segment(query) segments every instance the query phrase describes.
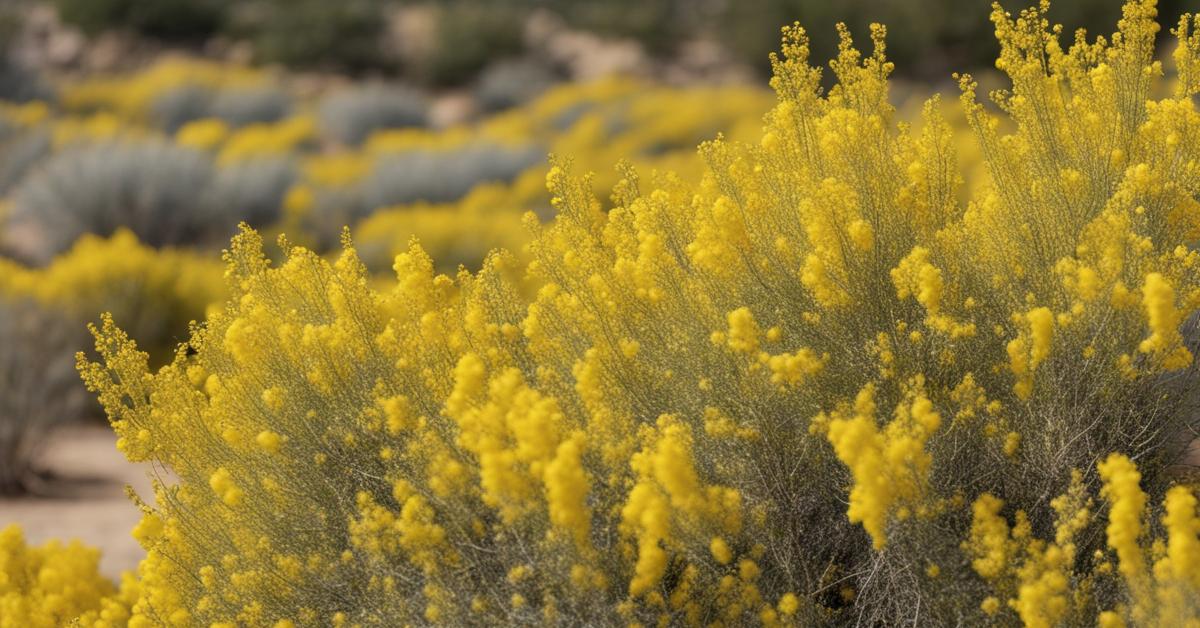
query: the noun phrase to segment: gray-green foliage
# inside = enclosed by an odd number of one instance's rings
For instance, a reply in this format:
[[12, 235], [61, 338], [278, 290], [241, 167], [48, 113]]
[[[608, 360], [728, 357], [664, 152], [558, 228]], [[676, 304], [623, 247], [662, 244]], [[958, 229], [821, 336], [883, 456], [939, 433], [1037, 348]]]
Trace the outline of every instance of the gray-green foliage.
[[316, 188], [313, 211], [306, 218], [307, 229], [315, 239], [314, 243], [319, 250], [336, 246], [343, 226], [354, 224], [381, 208], [421, 202], [444, 203], [459, 200], [478, 184], [493, 181], [510, 181], [528, 168], [544, 160], [544, 153], [540, 147], [504, 147], [488, 144], [477, 144], [449, 150], [416, 150], [380, 156], [369, 176], [358, 184], [344, 187]]
[[480, 144], [447, 151], [434, 151], [418, 150], [380, 157], [372, 173], [363, 183], [363, 200], [370, 209], [421, 201], [435, 203], [458, 200], [479, 183], [511, 180], [527, 168], [545, 158], [543, 151], [536, 147], [507, 148], [488, 144]]
[[24, 492], [35, 478], [34, 465], [47, 436], [56, 425], [79, 417], [88, 403], [86, 393], [79, 385], [74, 366], [74, 352], [85, 345], [85, 337], [79, 324], [25, 301], [0, 299], [0, 495]]
[[4, 194], [38, 163], [51, 153], [52, 145], [49, 131], [43, 127], [32, 129], [14, 129], [0, 140], [0, 194]]
[[425, 96], [417, 91], [406, 87], [373, 84], [360, 87], [341, 90], [326, 96], [319, 105], [319, 118], [322, 129], [332, 137], [347, 145], [358, 145], [374, 131], [385, 129], [426, 126], [428, 105]]
[[249, 124], [274, 122], [284, 118], [291, 112], [291, 100], [287, 93], [275, 87], [263, 86], [221, 90], [215, 93], [210, 102], [209, 115], [222, 120], [235, 128]]
[[[34, 100], [52, 100], [55, 96], [54, 91], [37, 72], [0, 56], [0, 100], [23, 102]], [[3, 47], [3, 42], [0, 42], [0, 55], [4, 54]]]
[[497, 62], [482, 72], [475, 92], [481, 106], [485, 111], [493, 112], [510, 108], [524, 103], [534, 98], [554, 84], [558, 78], [551, 69], [544, 64], [529, 60]]
[[185, 124], [190, 121], [206, 117], [208, 92], [204, 87], [193, 85], [185, 85], [177, 88], [168, 90], [153, 101], [150, 108], [150, 114], [154, 124], [166, 131], [172, 133]]
[[374, 210], [364, 203], [360, 184], [342, 187], [323, 187], [315, 190], [313, 210], [305, 219], [306, 230], [315, 238], [313, 244], [317, 250], [330, 250], [338, 245], [343, 228], [348, 225], [353, 225]]
[[267, 224], [278, 217], [279, 209], [288, 189], [297, 180], [297, 170], [292, 160], [287, 158], [264, 158], [250, 160], [227, 166], [219, 167], [216, 172], [211, 192], [211, 203], [215, 213], [229, 213], [250, 224], [257, 225]]
[[238, 222], [233, 213], [213, 206], [208, 200], [215, 175], [211, 157], [202, 152], [155, 140], [112, 142], [72, 147], [50, 158], [24, 178], [13, 190], [10, 220], [32, 229], [39, 241], [38, 252], [30, 256], [43, 261], [67, 248], [81, 235], [87, 233], [110, 234], [120, 227], [128, 227], [144, 242], [157, 246], [201, 242], [222, 238]]
[[250, 124], [276, 121], [285, 117], [291, 111], [291, 99], [285, 91], [273, 86], [267, 86], [220, 89], [216, 90], [196, 85], [185, 85], [168, 91], [152, 102], [151, 113], [154, 123], [167, 132], [173, 132], [188, 122], [203, 118], [218, 118], [234, 128]]

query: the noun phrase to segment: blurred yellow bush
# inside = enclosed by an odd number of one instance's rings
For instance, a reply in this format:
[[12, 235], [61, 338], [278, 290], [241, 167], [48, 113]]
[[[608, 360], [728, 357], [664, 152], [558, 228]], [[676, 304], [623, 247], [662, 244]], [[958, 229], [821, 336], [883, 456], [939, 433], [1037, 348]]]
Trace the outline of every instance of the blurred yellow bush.
[[157, 250], [142, 244], [129, 231], [120, 231], [109, 238], [87, 235], [80, 239], [73, 248], [42, 268], [28, 268], [0, 257], [0, 293], [12, 297], [29, 297], [54, 310], [66, 313], [83, 324], [97, 319], [101, 313], [109, 312], [161, 361], [169, 360], [177, 344], [185, 340], [189, 322], [202, 319], [208, 307], [222, 301], [226, 295], [221, 264], [205, 256], [174, 249]]

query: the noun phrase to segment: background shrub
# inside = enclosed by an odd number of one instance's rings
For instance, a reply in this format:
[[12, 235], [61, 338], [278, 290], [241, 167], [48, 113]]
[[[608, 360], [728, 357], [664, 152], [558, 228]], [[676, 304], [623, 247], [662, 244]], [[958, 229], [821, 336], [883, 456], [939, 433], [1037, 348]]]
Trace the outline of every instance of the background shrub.
[[474, 271], [481, 269], [484, 261], [492, 249], [506, 249], [523, 262], [522, 250], [529, 240], [529, 231], [522, 223], [521, 216], [526, 209], [520, 205], [512, 206], [504, 185], [483, 185], [476, 187], [459, 202], [443, 204], [420, 203], [376, 210], [352, 229], [357, 250], [365, 266], [374, 273], [387, 273], [397, 256], [406, 253], [414, 237], [434, 260], [437, 269], [448, 274], [456, 273], [461, 266]]
[[6, 194], [37, 164], [52, 153], [51, 132], [47, 128], [15, 129], [0, 140], [0, 194]]
[[88, 234], [46, 266], [31, 268], [0, 258], [0, 297], [35, 302], [44, 310], [67, 318], [77, 331], [98, 320], [100, 313], [111, 313], [151, 354], [156, 365], [171, 360], [178, 344], [186, 339], [190, 322], [203, 318], [209, 306], [225, 297], [220, 263], [198, 254], [176, 249], [155, 249], [140, 243], [130, 231], [122, 229], [109, 238]]
[[[84, 233], [108, 235], [125, 226], [141, 239], [154, 246], [210, 243], [238, 224], [237, 208], [220, 207], [212, 202], [216, 172], [209, 154], [156, 140], [127, 141], [74, 146], [54, 155], [13, 189], [10, 221], [31, 230], [33, 241], [28, 254], [44, 263], [54, 254], [65, 250]], [[270, 199], [256, 198], [254, 190], [236, 185], [246, 183], [276, 185], [286, 169], [265, 173], [256, 168], [244, 173], [226, 174], [216, 192], [240, 203], [247, 203], [246, 210], [267, 213], [262, 204]]]
[[504, 3], [483, 3], [453, 1], [438, 4], [432, 48], [422, 57], [416, 60], [416, 67], [412, 68], [417, 78], [437, 86], [460, 85], [468, 83], [484, 68], [493, 62], [517, 55], [523, 50], [522, 32], [524, 11]]
[[4, 57], [0, 57], [0, 100], [18, 102], [22, 102], [34, 100], [52, 100], [54, 96], [54, 91], [35, 71], [15, 63]]
[[427, 101], [421, 93], [407, 87], [374, 84], [366, 86], [340, 90], [325, 97], [319, 105], [319, 117], [322, 130], [343, 144], [354, 146], [359, 144], [375, 131], [409, 127], [424, 127], [427, 123]]
[[525, 103], [535, 98], [560, 79], [555, 73], [544, 65], [533, 60], [512, 60], [491, 64], [481, 72], [475, 91], [481, 107], [487, 112], [495, 112], [511, 108]]
[[545, 158], [544, 152], [536, 147], [515, 148], [481, 144], [446, 150], [418, 150], [379, 156], [372, 172], [362, 184], [362, 192], [366, 208], [377, 208], [416, 202], [442, 203], [460, 199], [479, 183], [511, 180], [527, 168]]
[[166, 91], [154, 99], [151, 108], [151, 117], [155, 125], [169, 133], [174, 133], [186, 123], [196, 120], [210, 118], [219, 119], [234, 128], [257, 123], [273, 123], [287, 117], [291, 109], [290, 97], [280, 89], [268, 86], [214, 89], [198, 85], [183, 85]]
[[214, 215], [236, 216], [238, 220], [257, 225], [269, 225], [279, 219], [281, 206], [288, 190], [297, 179], [297, 172], [293, 161], [286, 157], [276, 158], [257, 158], [218, 167], [207, 200]]
[[[48, 541], [40, 546], [27, 545], [22, 530], [14, 524], [0, 529], [0, 576], [6, 584], [0, 596], [0, 610], [8, 623], [25, 626], [66, 625], [77, 621], [83, 625], [92, 625], [103, 615], [105, 621], [118, 621], [129, 616], [128, 609], [136, 596], [128, 585], [120, 592], [99, 570], [100, 550], [85, 546], [76, 539], [66, 543], [56, 540]], [[132, 577], [125, 584], [132, 585]]]
[[0, 496], [21, 493], [37, 486], [36, 461], [54, 426], [79, 418], [88, 401], [86, 391], [79, 386], [73, 370], [75, 352], [84, 346], [86, 337], [78, 323], [53, 311], [39, 307], [31, 300], [7, 298], [0, 289], [0, 371]]
[[287, 117], [291, 111], [291, 100], [287, 93], [277, 87], [261, 87], [233, 88], [220, 90], [212, 98], [207, 117], [219, 119], [236, 128], [250, 124], [276, 122]]
[[35, 173], [28, 177], [12, 192], [11, 220], [34, 225], [44, 243], [42, 258], [64, 250], [83, 233], [109, 235], [121, 227], [128, 227], [142, 239], [155, 246], [203, 241], [229, 228], [228, 215], [217, 213], [203, 203], [213, 176], [213, 167], [209, 158], [200, 152], [156, 141], [141, 141], [81, 146], [67, 150], [51, 158]]
[[[661, 56], [666, 56], [678, 53], [680, 44], [695, 36], [706, 31], [706, 18], [711, 20], [711, 15], [706, 15], [714, 5], [706, 7], [702, 4], [685, 0], [660, 0], [649, 2], [642, 2], [635, 0], [618, 0], [614, 2], [599, 0], [568, 0], [564, 3], [546, 2], [542, 4], [558, 11], [573, 27], [611, 37], [632, 39], [643, 45], [650, 54]], [[733, 2], [725, 6], [735, 6], [738, 2]]]
[[202, 86], [196, 85], [184, 85], [168, 90], [155, 98], [150, 106], [150, 117], [156, 126], [169, 133], [173, 133], [188, 122], [206, 117], [209, 110], [209, 90]]

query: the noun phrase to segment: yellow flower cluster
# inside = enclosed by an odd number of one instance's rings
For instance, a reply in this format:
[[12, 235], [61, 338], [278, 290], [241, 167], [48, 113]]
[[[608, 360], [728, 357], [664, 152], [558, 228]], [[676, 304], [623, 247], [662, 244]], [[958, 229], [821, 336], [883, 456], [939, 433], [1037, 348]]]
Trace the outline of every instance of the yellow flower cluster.
[[73, 541], [68, 544], [52, 541], [38, 547], [27, 546], [21, 528], [14, 525], [0, 529], [0, 628], [58, 628], [78, 619], [84, 625], [106, 628], [125, 626], [129, 617], [128, 606], [136, 585], [131, 578], [127, 578], [120, 591], [98, 572], [99, 552]]
[[46, 102], [34, 100], [23, 104], [9, 103], [0, 103], [0, 118], [6, 122], [21, 127], [33, 127], [47, 119], [50, 115], [50, 109]]
[[1016, 511], [1016, 524], [1010, 529], [1006, 520], [1000, 513], [1003, 501], [986, 492], [973, 503], [970, 536], [961, 546], [971, 557], [973, 570], [988, 583], [993, 593], [981, 601], [980, 608], [989, 616], [997, 615], [1002, 598], [1025, 625], [1034, 628], [1050, 628], [1070, 617], [1086, 616], [1089, 607], [1092, 581], [1088, 578], [1075, 582], [1074, 567], [1078, 550], [1075, 539], [1091, 522], [1090, 501], [1086, 496], [1081, 473], [1072, 472], [1069, 491], [1051, 501], [1055, 515], [1053, 543], [1034, 537], [1030, 519], [1024, 510]]
[[[1112, 506], [1106, 531], [1107, 545], [1116, 553], [1118, 569], [1128, 591], [1128, 597], [1113, 610], [1104, 611], [1099, 620], [1106, 625], [1188, 625], [1200, 618], [1200, 583], [1194, 567], [1198, 552], [1200, 525], [1195, 494], [1188, 487], [1176, 486], [1166, 493], [1163, 522], [1167, 538], [1149, 544], [1152, 556], [1146, 556], [1144, 537], [1148, 532], [1145, 520], [1147, 497], [1138, 485], [1142, 478], [1137, 467], [1125, 456], [1114, 453], [1098, 466], [1104, 482], [1104, 491]], [[1147, 565], [1148, 558], [1154, 558], [1152, 567]]]
[[843, 418], [837, 411], [830, 417], [818, 416], [813, 427], [827, 429], [828, 437], [838, 457], [851, 470], [855, 483], [851, 492], [847, 515], [851, 521], [861, 523], [871, 537], [875, 549], [882, 550], [887, 542], [886, 526], [892, 517], [902, 520], [908, 519], [916, 508], [919, 514], [926, 516], [928, 508], [923, 502], [931, 458], [924, 448], [926, 442], [941, 424], [941, 418], [921, 389], [924, 383], [918, 378], [909, 397], [896, 408], [895, 417], [881, 432], [876, 428], [875, 388], [869, 385], [860, 391], [853, 404], [853, 418]]
[[1143, 288], [1143, 301], [1151, 335], [1140, 343], [1139, 350], [1144, 353], [1155, 353], [1162, 361], [1163, 368], [1171, 370], [1186, 368], [1192, 362], [1192, 353], [1182, 344], [1183, 340], [1179, 330], [1182, 316], [1176, 305], [1175, 293], [1170, 283], [1159, 273], [1151, 273], [1146, 276]]
[[224, 143], [229, 136], [230, 130], [227, 124], [219, 119], [211, 118], [205, 118], [186, 123], [176, 131], [174, 140], [182, 146], [204, 150], [214, 150]]

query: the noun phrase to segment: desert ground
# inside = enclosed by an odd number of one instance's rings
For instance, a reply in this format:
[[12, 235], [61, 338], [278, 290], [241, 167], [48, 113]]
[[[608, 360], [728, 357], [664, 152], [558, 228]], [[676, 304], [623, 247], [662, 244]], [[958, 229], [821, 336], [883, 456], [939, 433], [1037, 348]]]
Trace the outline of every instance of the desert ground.
[[54, 539], [77, 539], [102, 551], [100, 569], [107, 576], [117, 578], [124, 571], [134, 569], [144, 552], [128, 533], [140, 518], [138, 509], [126, 494], [127, 485], [145, 499], [154, 499], [151, 487], [154, 470], [150, 465], [128, 463], [115, 446], [115, 436], [108, 427], [101, 425], [83, 425], [63, 429], [57, 432], [44, 453], [43, 466], [49, 475], [36, 494], [16, 498], [0, 498], [0, 521], [21, 525], [30, 544], [39, 544]]

